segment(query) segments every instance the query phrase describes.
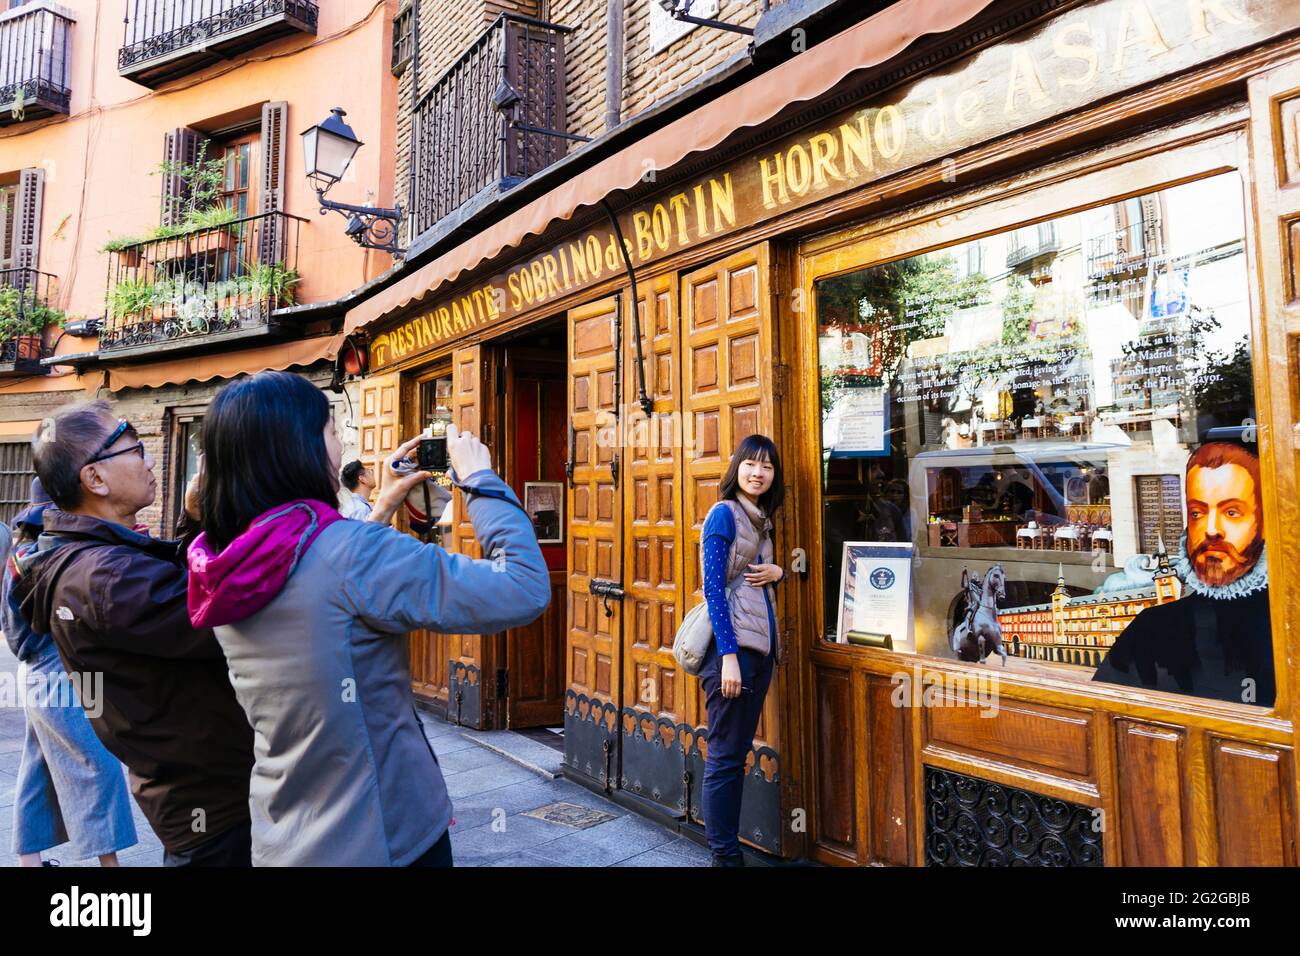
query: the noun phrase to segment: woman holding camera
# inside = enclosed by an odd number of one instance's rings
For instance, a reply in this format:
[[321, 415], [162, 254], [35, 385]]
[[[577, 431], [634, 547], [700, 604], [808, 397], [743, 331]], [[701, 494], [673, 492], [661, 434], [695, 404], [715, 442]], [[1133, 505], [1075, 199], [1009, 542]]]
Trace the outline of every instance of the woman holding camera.
[[771, 586], [785, 576], [781, 567], [773, 562], [772, 519], [783, 503], [785, 492], [780, 456], [770, 437], [752, 434], [740, 443], [720, 484], [720, 500], [708, 511], [700, 537], [703, 589], [714, 637], [699, 674], [705, 694], [708, 725], [706, 757], [702, 788], [704, 822], [714, 866], [744, 866], [738, 838], [745, 763], [760, 719], [774, 664], [781, 660]]
[[388, 527], [408, 491], [430, 476], [421, 470], [402, 476], [392, 468], [414, 450], [419, 439], [408, 441], [385, 463], [386, 476], [369, 521], [344, 521], [336, 510], [341, 450], [325, 396], [302, 377], [282, 372], [266, 372], [226, 385], [211, 403], [203, 428], [202, 534], [190, 548], [189, 607], [194, 625], [212, 626], [226, 656], [235, 693], [256, 735], [250, 793], [253, 865], [451, 865], [449, 826], [452, 809], [441, 773], [414, 708], [406, 633], [417, 628], [456, 633], [493, 633], [528, 623], [540, 615], [549, 602], [549, 577], [530, 522], [509, 487], [492, 470], [488, 451], [474, 436], [449, 429], [447, 446], [452, 478], [467, 495], [469, 515], [487, 561], [454, 555]]

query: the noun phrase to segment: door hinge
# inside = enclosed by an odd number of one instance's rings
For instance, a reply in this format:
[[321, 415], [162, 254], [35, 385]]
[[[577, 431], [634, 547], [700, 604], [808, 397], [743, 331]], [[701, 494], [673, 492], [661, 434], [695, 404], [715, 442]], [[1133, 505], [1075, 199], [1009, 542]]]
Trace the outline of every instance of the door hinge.
[[774, 366], [773, 385], [773, 392], [775, 397], [785, 397], [788, 388], [789, 368], [786, 364], [778, 364]]
[[498, 668], [496, 674], [496, 699], [503, 700], [507, 699], [508, 681], [508, 668]]

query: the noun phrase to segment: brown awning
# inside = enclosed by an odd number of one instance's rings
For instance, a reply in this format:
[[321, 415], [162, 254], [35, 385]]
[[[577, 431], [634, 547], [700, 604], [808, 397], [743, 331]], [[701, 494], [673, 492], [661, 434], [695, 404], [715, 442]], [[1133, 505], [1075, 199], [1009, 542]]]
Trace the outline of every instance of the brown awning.
[[950, 31], [985, 10], [994, 0], [900, 0], [888, 8], [702, 106], [577, 175], [349, 310], [343, 327], [346, 334], [402, 308], [531, 235], [541, 235], [553, 221], [569, 219], [579, 208], [596, 204], [614, 191], [630, 188], [640, 182], [647, 169], [666, 170], [690, 154], [712, 149], [738, 130], [764, 123], [790, 104], [814, 99], [826, 93], [852, 72], [888, 61], [924, 35]]
[[319, 360], [336, 358], [343, 339], [341, 335], [321, 336], [254, 348], [145, 364], [108, 366], [108, 387], [114, 391], [126, 388], [154, 387], [191, 381], [206, 381], [216, 378], [231, 378], [244, 373], [254, 373], [265, 370], [280, 370], [295, 366], [309, 365]]

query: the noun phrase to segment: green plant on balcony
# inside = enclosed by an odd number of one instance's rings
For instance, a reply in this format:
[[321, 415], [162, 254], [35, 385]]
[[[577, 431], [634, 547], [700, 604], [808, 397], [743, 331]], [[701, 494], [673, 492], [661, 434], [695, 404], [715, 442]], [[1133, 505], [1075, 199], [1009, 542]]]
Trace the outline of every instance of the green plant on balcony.
[[207, 284], [187, 276], [163, 277], [151, 282], [128, 277], [116, 283], [109, 295], [109, 312], [117, 320], [145, 320], [158, 311], [168, 311], [185, 334], [201, 334], [216, 330], [237, 326], [242, 313], [250, 309], [272, 308], [294, 304], [294, 288], [302, 279], [296, 268], [286, 268], [282, 263], [264, 264], [244, 263], [238, 275]]
[[33, 290], [24, 290], [9, 286], [0, 287], [0, 341], [40, 335], [48, 325], [62, 326], [67, 319], [63, 311], [49, 306], [37, 298]]
[[179, 195], [165, 197], [164, 201], [170, 213], [171, 222], [156, 227], [142, 234], [109, 238], [99, 249], [103, 252], [114, 253], [135, 252], [130, 247], [150, 242], [172, 239], [212, 230], [220, 230], [237, 219], [236, 211], [222, 202], [221, 193], [224, 180], [225, 160], [220, 157], [206, 158], [206, 142], [201, 145], [195, 162], [163, 161], [153, 175], [175, 175], [183, 184]]

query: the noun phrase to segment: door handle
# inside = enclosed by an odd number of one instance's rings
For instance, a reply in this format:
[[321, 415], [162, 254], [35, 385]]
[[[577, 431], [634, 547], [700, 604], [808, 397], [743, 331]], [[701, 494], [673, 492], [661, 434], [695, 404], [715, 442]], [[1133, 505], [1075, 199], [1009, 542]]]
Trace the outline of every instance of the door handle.
[[569, 425], [568, 454], [564, 469], [569, 490], [575, 488], [574, 479], [574, 448], [576, 437], [576, 431], [571, 418]]

